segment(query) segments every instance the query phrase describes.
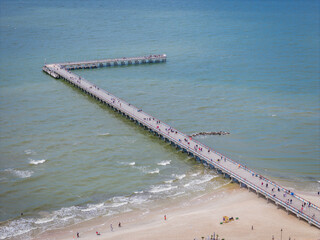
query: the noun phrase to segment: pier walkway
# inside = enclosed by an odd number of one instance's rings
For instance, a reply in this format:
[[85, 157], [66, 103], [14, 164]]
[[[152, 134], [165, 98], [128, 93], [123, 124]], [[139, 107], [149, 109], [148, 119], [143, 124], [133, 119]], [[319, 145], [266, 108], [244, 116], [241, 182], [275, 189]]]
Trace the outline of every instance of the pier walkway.
[[126, 64], [130, 65], [130, 61], [136, 64], [166, 62], [166, 55], [152, 55], [147, 57], [125, 58], [79, 62], [48, 64], [43, 67], [43, 71], [55, 78], [61, 78], [65, 80], [101, 102], [107, 105], [124, 116], [135, 122], [165, 141], [171, 144], [178, 149], [193, 157], [198, 161], [222, 174], [226, 177], [231, 178], [234, 182], [238, 182], [241, 186], [253, 191], [260, 195], [264, 196], [268, 201], [272, 201], [279, 207], [284, 208], [287, 212], [295, 215], [299, 218], [306, 220], [309, 224], [320, 228], [320, 208], [314, 204], [310, 202], [250, 169], [224, 156], [213, 149], [199, 142], [186, 134], [183, 133], [129, 103], [102, 89], [83, 78], [71, 72], [72, 69], [110, 66], [106, 63], [123, 62], [122, 66]]

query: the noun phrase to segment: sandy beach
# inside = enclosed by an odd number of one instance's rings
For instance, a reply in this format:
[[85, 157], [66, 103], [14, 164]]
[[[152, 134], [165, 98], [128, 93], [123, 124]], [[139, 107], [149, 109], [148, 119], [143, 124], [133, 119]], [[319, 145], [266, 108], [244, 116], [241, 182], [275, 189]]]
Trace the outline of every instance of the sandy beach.
[[[259, 197], [254, 193], [242, 188], [235, 184], [228, 184], [230, 185], [217, 191], [189, 199], [174, 201], [169, 200], [160, 207], [156, 207], [148, 212], [135, 211], [121, 214], [111, 217], [103, 217], [95, 219], [58, 230], [48, 231], [38, 236], [36, 239], [76, 239], [76, 233], [80, 232], [80, 239], [101, 239], [192, 239], [190, 240], [206, 238], [214, 234], [219, 235], [219, 239], [258, 239], [262, 240], [266, 239], [281, 239], [281, 228], [282, 230], [282, 239], [309, 240], [315, 240], [320, 239], [320, 231], [315, 227], [311, 226], [305, 221], [301, 220], [281, 209], [277, 209], [276, 205], [272, 203], [268, 203], [266, 199]], [[301, 194], [307, 199], [320, 206], [320, 200], [318, 196], [306, 195]], [[227, 223], [221, 224], [223, 216], [234, 217], [239, 219]], [[95, 235], [96, 231], [101, 232], [100, 236]], [[113, 227], [113, 231], [111, 231], [110, 223]], [[122, 226], [118, 227], [120, 221]], [[166, 220], [163, 219], [166, 214]]]

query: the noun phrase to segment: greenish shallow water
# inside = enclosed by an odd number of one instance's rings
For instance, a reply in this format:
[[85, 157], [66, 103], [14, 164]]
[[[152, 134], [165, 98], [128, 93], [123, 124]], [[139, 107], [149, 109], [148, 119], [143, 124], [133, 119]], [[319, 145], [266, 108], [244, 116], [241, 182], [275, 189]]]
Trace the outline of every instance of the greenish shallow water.
[[80, 75], [185, 133], [204, 131], [229, 131], [231, 135], [199, 137], [200, 141], [222, 153], [289, 187], [315, 192], [320, 190], [319, 131], [319, 2], [287, 1], [253, 3], [249, 1], [194, 2], [190, 1], [158, 1], [151, 3], [147, 1], [94, 1], [87, 3], [72, 1], [52, 1], [43, 3], [18, 1], [0, 1], [0, 132], [0, 221], [0, 239], [11, 238], [18, 239], [31, 237], [42, 231], [55, 228], [94, 217], [142, 208], [149, 208], [155, 200], [184, 197], [220, 187], [228, 182], [150, 134], [74, 88], [41, 72], [44, 62], [59, 62], [167, 53], [168, 63], [75, 71]]

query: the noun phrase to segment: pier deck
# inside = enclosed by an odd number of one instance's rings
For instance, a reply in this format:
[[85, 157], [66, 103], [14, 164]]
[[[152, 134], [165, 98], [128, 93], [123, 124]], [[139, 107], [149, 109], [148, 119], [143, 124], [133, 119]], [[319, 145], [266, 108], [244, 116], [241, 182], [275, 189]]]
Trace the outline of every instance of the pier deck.
[[263, 195], [269, 201], [273, 201], [277, 206], [285, 209], [289, 214], [290, 212], [299, 218], [306, 220], [309, 224], [320, 228], [320, 208], [314, 204], [289, 191], [278, 184], [266, 178], [252, 170], [224, 156], [213, 149], [201, 143], [187, 135], [175, 129], [158, 119], [148, 114], [140, 109], [93, 84], [80, 76], [69, 71], [73, 69], [111, 66], [107, 63], [123, 62], [121, 65], [133, 63], [137, 64], [144, 63], [157, 63], [166, 61], [166, 55], [152, 55], [147, 57], [127, 58], [113, 59], [79, 62], [75, 62], [48, 64], [43, 67], [43, 71], [55, 78], [61, 78], [65, 80], [113, 109], [128, 118], [140, 125], [160, 138], [170, 143], [175, 147], [193, 157], [198, 161], [237, 182], [242, 186], [254, 191], [259, 195]]

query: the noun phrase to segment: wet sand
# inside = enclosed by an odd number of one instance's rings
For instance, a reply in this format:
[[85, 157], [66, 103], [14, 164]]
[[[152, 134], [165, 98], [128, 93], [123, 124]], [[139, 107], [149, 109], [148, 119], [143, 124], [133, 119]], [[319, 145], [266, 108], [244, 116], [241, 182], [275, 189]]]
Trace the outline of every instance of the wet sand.
[[[192, 198], [174, 201], [170, 200], [160, 206], [144, 212], [138, 210], [109, 217], [102, 217], [94, 219], [58, 230], [48, 231], [38, 236], [36, 239], [76, 239], [76, 233], [80, 232], [80, 239], [98, 239], [102, 240], [107, 239], [188, 239], [199, 239], [213, 235], [214, 233], [219, 235], [219, 239], [250, 239], [271, 240], [273, 235], [275, 240], [280, 239], [281, 229], [282, 229], [282, 239], [292, 239], [315, 240], [320, 239], [320, 230], [314, 227], [281, 209], [277, 209], [276, 205], [272, 203], [268, 203], [263, 197], [259, 198], [256, 194], [238, 186], [237, 184], [229, 184], [228, 186], [216, 191]], [[319, 206], [320, 202], [320, 196], [300, 194], [305, 198]], [[240, 219], [225, 224], [221, 224], [223, 216], [234, 217]], [[95, 234], [96, 231], [101, 232], [100, 237]], [[113, 232], [111, 232], [110, 225], [113, 224]], [[118, 226], [119, 222], [123, 225], [120, 229]], [[164, 215], [168, 217], [164, 221]]]

